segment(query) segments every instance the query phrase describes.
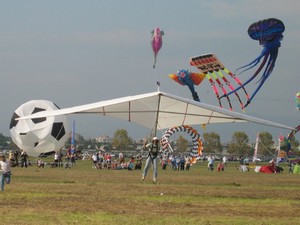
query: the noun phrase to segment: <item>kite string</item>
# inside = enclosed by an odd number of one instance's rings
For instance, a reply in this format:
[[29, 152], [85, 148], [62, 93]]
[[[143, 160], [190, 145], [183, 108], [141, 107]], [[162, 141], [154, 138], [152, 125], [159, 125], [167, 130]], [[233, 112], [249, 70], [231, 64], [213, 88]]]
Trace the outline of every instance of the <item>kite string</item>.
[[159, 91], [160, 82], [157, 78], [157, 74], [155, 68], [154, 71], [154, 78], [153, 82], [156, 86], [157, 87], [157, 91]]

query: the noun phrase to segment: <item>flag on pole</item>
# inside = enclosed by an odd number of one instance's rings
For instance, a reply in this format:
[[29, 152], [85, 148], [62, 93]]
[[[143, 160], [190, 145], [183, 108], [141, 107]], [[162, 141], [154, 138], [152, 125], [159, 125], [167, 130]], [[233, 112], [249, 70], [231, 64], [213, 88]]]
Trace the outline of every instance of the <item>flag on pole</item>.
[[255, 147], [254, 152], [253, 158], [253, 162], [255, 162], [257, 159], [258, 146], [259, 140], [259, 131], [257, 134]]
[[71, 144], [71, 145], [75, 146], [75, 120], [73, 120], [72, 129]]

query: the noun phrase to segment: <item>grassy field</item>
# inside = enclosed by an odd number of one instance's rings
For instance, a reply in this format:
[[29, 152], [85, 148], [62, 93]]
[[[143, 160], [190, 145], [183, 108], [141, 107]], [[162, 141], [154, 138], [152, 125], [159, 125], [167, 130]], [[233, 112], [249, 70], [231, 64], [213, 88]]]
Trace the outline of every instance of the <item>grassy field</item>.
[[208, 172], [204, 163], [199, 163], [193, 166], [190, 171], [172, 171], [168, 167], [166, 171], [159, 170], [158, 184], [152, 184], [152, 170], [145, 181], [141, 182], [141, 171], [113, 170], [100, 170], [92, 169], [90, 161], [78, 161], [76, 166], [70, 169], [46, 167], [42, 169], [36, 167], [22, 168], [13, 168], [13, 174], [11, 184], [5, 186], [5, 191], [0, 193], [1, 211], [2, 215], [1, 224], [116, 224], [129, 225], [142, 224], [232, 224], [300, 224], [300, 175], [288, 174], [287, 169], [281, 174], [259, 174], [252, 171], [243, 173], [236, 170], [236, 163], [231, 163], [224, 172]]

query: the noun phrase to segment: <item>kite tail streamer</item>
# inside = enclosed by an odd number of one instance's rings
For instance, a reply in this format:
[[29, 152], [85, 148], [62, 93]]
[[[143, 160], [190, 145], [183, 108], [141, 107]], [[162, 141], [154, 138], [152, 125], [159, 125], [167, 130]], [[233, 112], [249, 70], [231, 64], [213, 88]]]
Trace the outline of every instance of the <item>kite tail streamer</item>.
[[222, 108], [222, 103], [221, 103], [217, 87], [216, 87], [215, 83], [208, 73], [206, 74], [205, 74], [210, 83], [212, 88], [214, 92], [217, 97], [220, 107]]
[[154, 61], [153, 68], [155, 69], [156, 62], [157, 58], [155, 54], [154, 57]]
[[[218, 72], [219, 76], [222, 78], [225, 83], [230, 89], [232, 92], [234, 89], [234, 88], [224, 75], [219, 71]], [[240, 97], [236, 91], [235, 93], [236, 97], [237, 97], [239, 102], [242, 109], [244, 108], [244, 106], [240, 98]]]
[[[224, 71], [233, 78], [236, 82], [238, 84], [241, 86], [242, 86], [242, 88], [246, 96], [247, 100], [251, 99], [250, 98], [249, 95], [244, 87], [241, 81], [235, 74], [228, 70], [229, 69], [224, 68]], [[234, 89], [233, 87], [233, 89], [232, 92]]]
[[276, 61], [278, 55], [278, 51], [273, 51], [275, 52], [270, 53], [270, 55], [267, 65], [263, 74], [259, 81], [259, 82], [266, 77], [268, 78], [272, 72], [273, 69], [275, 65], [275, 61]]
[[262, 58], [267, 54], [267, 50], [265, 49], [263, 49], [261, 53], [258, 57], [248, 64], [243, 66], [236, 69], [234, 73], [237, 74], [238, 71], [244, 68], [246, 68], [240, 72], [239, 73], [239, 74], [244, 73], [244, 72], [253, 68], [260, 62], [261, 58]]
[[232, 110], [232, 105], [230, 99], [227, 94], [227, 92], [223, 85], [220, 81], [217, 76], [213, 71], [212, 73], [213, 77], [218, 84], [218, 85], [221, 89], [224, 95], [226, 95], [226, 99], [227, 98], [230, 109], [231, 112]]
[[[228, 95], [230, 95], [235, 92], [239, 90], [243, 87], [249, 83], [257, 76], [264, 66], [267, 60], [269, 55], [265, 55], [263, 62], [261, 64], [257, 70], [252, 77], [243, 84], [237, 88], [233, 91], [229, 92]], [[246, 107], [246, 105], [247, 105], [251, 102], [248, 99], [247, 103], [245, 106]], [[224, 97], [226, 96], [221, 96], [221, 98]]]
[[264, 83], [267, 79], [271, 73], [274, 66], [275, 61], [270, 58], [266, 68], [265, 69], [265, 70], [262, 77], [260, 78], [258, 87], [256, 89], [249, 100], [248, 100], [246, 105], [245, 106], [245, 107], [250, 104], [250, 103], [254, 97], [263, 85]]

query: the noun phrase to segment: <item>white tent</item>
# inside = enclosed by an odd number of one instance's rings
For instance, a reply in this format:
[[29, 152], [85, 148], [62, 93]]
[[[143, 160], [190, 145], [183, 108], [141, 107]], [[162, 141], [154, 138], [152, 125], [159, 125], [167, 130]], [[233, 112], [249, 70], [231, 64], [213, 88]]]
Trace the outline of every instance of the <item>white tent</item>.
[[150, 129], [164, 129], [185, 124], [188, 125], [197, 125], [217, 123], [251, 122], [279, 128], [293, 130], [294, 128], [277, 123], [253, 117], [245, 114], [234, 112], [214, 106], [166, 93], [159, 91], [155, 92], [138, 95], [119, 98], [78, 106], [46, 112], [40, 112], [27, 116], [18, 119], [29, 119], [43, 117], [82, 113], [91, 113], [125, 120], [139, 124]]

